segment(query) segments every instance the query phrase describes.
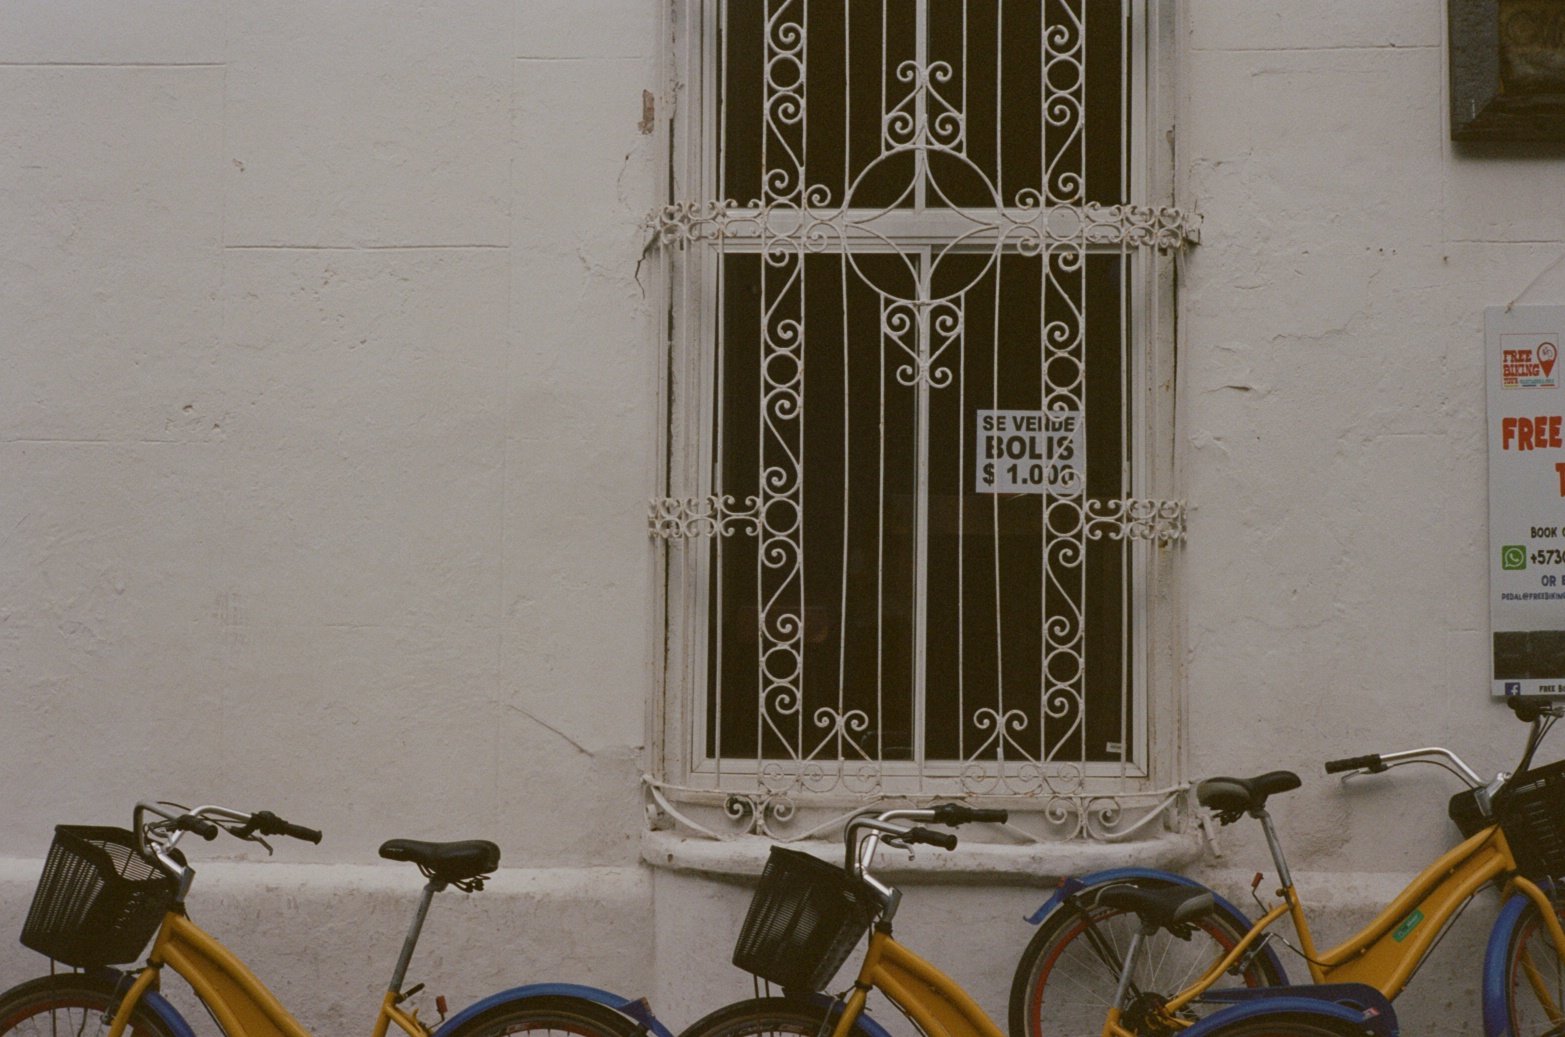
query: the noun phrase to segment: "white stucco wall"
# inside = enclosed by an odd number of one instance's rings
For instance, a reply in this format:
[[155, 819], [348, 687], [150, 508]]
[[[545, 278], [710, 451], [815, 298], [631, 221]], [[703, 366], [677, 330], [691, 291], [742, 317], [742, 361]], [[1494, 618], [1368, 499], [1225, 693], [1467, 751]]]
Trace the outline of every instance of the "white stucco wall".
[[[280, 845], [276, 866], [205, 865], [192, 900], [197, 919], [230, 939], [312, 1027], [368, 1026], [421, 883], [408, 866], [375, 866], [377, 844], [391, 836], [495, 839], [508, 867], [483, 895], [438, 900], [414, 973], [456, 1004], [505, 984], [557, 977], [637, 989], [651, 983], [650, 878], [637, 863], [653, 582], [643, 514], [656, 454], [656, 363], [649, 303], [634, 278], [640, 221], [655, 199], [655, 140], [640, 130], [643, 90], [656, 87], [656, 6], [465, 0], [459, 3], [149, 3], [0, 4], [0, 529], [0, 766], [4, 932], [15, 933], [55, 822], [124, 823], [141, 796], [269, 809], [327, 832], [323, 846]], [[0, 985], [37, 973], [44, 963], [7, 936], [0, 943]]]
[[[1331, 757], [1433, 744], [1450, 746], [1483, 773], [1515, 766], [1524, 733], [1506, 710], [1489, 701], [1483, 307], [1565, 299], [1565, 225], [1554, 201], [1565, 195], [1565, 163], [1549, 149], [1461, 149], [1448, 141], [1443, 3], [1411, 0], [1376, 5], [1191, 2], [1181, 58], [1186, 96], [1179, 150], [1184, 201], [1206, 214], [1206, 238], [1181, 266], [1182, 473], [1193, 509], [1185, 572], [1190, 775], [1295, 769], [1305, 787], [1275, 801], [1274, 811], [1305, 899], [1328, 905], [1316, 940], [1330, 947], [1369, 919], [1412, 874], [1452, 842], [1445, 799], [1460, 786], [1432, 768], [1343, 783], [1322, 775], [1319, 762]], [[1396, 1005], [1406, 1032], [1479, 1033], [1478, 968], [1496, 897], [1483, 893]], [[1257, 825], [1223, 830], [1224, 857], [1208, 874], [1243, 904], [1251, 869], [1272, 872]]]
[[[659, 304], [641, 259], [640, 219], [658, 199], [662, 141], [643, 129], [643, 90], [661, 91], [656, 0], [465, 0], [437, 5], [134, 0], [85, 5], [8, 1], [0, 14], [0, 779], [0, 934], [16, 931], [53, 823], [124, 823], [135, 798], [150, 796], [269, 808], [328, 832], [321, 848], [285, 844], [271, 863], [225, 861], [203, 868], [193, 904], [315, 1028], [366, 1026], [418, 885], [409, 869], [376, 864], [375, 847], [388, 836], [496, 839], [508, 867], [485, 894], [439, 901], [415, 973], [454, 1003], [509, 983], [560, 977], [643, 994], [677, 1027], [750, 984], [726, 963], [745, 887], [639, 863], [646, 716], [661, 639], [644, 510], [657, 470]], [[1482, 309], [1489, 304], [1565, 301], [1565, 163], [1555, 151], [1457, 151], [1447, 139], [1441, 0], [1180, 0], [1174, 58], [1180, 203], [1205, 214], [1204, 242], [1179, 261], [1179, 478], [1192, 512], [1181, 564], [1188, 774], [1294, 768], [1307, 782], [1274, 810], [1307, 897], [1325, 902], [1322, 943], [1334, 942], [1450, 838], [1438, 772], [1340, 784], [1319, 775], [1324, 757], [1438, 743], [1490, 772], [1515, 762], [1520, 728], [1485, 698], [1487, 644]], [[910, 887], [900, 931], [968, 984], [997, 1018], [1045, 876], [1034, 885]], [[1476, 955], [1493, 902], [1482, 897], [1400, 1004], [1408, 1032], [1476, 1033]], [[1253, 826], [1236, 826], [1200, 871], [1237, 899], [1267, 858]], [[2, 938], [0, 986], [38, 972], [41, 960]], [[295, 921], [311, 935], [306, 951], [279, 942]]]
[[1485, 305], [1558, 301], [1564, 292], [1565, 221], [1552, 201], [1565, 193], [1565, 164], [1547, 152], [1458, 150], [1446, 138], [1442, 4], [1410, 1], [1340, 18], [1299, 5], [1192, 3], [1185, 60], [1188, 112], [1179, 147], [1189, 200], [1207, 215], [1207, 239], [1184, 263], [1184, 474], [1195, 513], [1186, 554], [1192, 774], [1292, 766], [1309, 779], [1283, 809], [1293, 853], [1309, 868], [1391, 871], [1410, 869], [1445, 843], [1444, 799], [1454, 787], [1435, 772], [1356, 781], [1345, 791], [1318, 771], [1321, 758], [1428, 744], [1449, 744], [1483, 772], [1512, 767], [1521, 750], [1521, 726], [1487, 697], [1488, 655], [1483, 313]]

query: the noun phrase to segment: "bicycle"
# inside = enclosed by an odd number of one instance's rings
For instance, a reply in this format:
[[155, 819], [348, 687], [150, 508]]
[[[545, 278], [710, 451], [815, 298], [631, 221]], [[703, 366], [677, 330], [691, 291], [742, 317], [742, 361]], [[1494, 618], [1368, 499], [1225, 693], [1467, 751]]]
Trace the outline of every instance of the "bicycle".
[[[1531, 770], [1534, 753], [1565, 705], [1533, 697], [1507, 700], [1518, 718], [1532, 725], [1517, 773], [1485, 781], [1448, 748], [1432, 747], [1328, 761], [1327, 774], [1375, 774], [1416, 762], [1439, 764], [1457, 775], [1468, 788], [1451, 799], [1448, 810], [1464, 840], [1428, 866], [1362, 930], [1327, 952], [1317, 949], [1266, 804], [1269, 797], [1300, 787], [1298, 775], [1281, 770], [1246, 779], [1212, 778], [1196, 786], [1197, 801], [1226, 826], [1247, 814], [1260, 821], [1276, 868], [1278, 901], [1254, 921], [1217, 896], [1204, 927], [1210, 939], [1192, 957], [1206, 960], [1196, 971], [1164, 981], [1125, 970], [1126, 929], [1148, 945], [1173, 941], [1166, 927], [1149, 931], [1115, 890], [1208, 892], [1189, 878], [1150, 869], [1121, 869], [1069, 880], [1029, 919], [1040, 926], [1017, 966], [1009, 1002], [1012, 1037], [1063, 1037], [1093, 1030], [1118, 1006], [1129, 1006], [1111, 1032], [1128, 1035], [1207, 1032], [1199, 1015], [1228, 1024], [1247, 1013], [1258, 1018], [1286, 1009], [1308, 1016], [1333, 1015], [1348, 1023], [1354, 1010], [1389, 1015], [1395, 999], [1456, 917], [1480, 890], [1492, 884], [1501, 890], [1504, 904], [1488, 938], [1483, 977], [1483, 1012], [1485, 1037], [1519, 1037], [1565, 1033], [1565, 935], [1551, 877], [1565, 875], [1565, 761]], [[1289, 916], [1310, 981], [1292, 987], [1273, 944], [1283, 942], [1271, 926]], [[1215, 990], [1212, 986], [1236, 968], [1250, 972], [1252, 989]]]
[[[978, 810], [951, 803], [932, 808], [859, 813], [845, 827], [846, 860], [843, 869], [799, 852], [774, 847], [748, 912], [734, 955], [734, 963], [784, 990], [782, 997], [758, 997], [719, 1008], [685, 1030], [681, 1037], [756, 1037], [786, 1033], [806, 1037], [889, 1037], [887, 1030], [865, 1010], [870, 991], [879, 991], [923, 1034], [932, 1037], [1003, 1037], [999, 1029], [955, 981], [892, 937], [892, 925], [902, 893], [877, 879], [870, 870], [880, 842], [904, 849], [919, 844], [955, 849], [956, 836], [900, 822], [913, 821], [955, 826], [975, 821], [1005, 821], [1007, 812]], [[1265, 1014], [1257, 1031], [1253, 1011], [1237, 1005], [1211, 1017], [1202, 1032], [1211, 1037], [1257, 1037], [1261, 1032], [1296, 1037], [1395, 1037], [1393, 1018], [1343, 1025], [1340, 1006], [1314, 1013], [1327, 1021], [1311, 1026], [1291, 1004], [1286, 1011]], [[1143, 933], [1198, 924], [1216, 908], [1211, 892], [1187, 886], [1151, 891], [1123, 884], [1104, 894], [1112, 905], [1140, 916]], [[836, 998], [820, 993], [867, 929], [871, 931], [862, 964], [851, 987]], [[1126, 969], [1117, 985], [1119, 996], [1102, 1029], [1103, 1037], [1129, 1037], [1119, 1021], [1136, 1009]], [[1138, 968], [1148, 965], [1145, 940], [1136, 937], [1124, 956]]]
[[[190, 1025], [158, 991], [163, 967], [183, 977], [227, 1037], [310, 1037], [236, 955], [190, 921], [184, 904], [195, 874], [178, 845], [188, 832], [211, 841], [221, 832], [272, 849], [265, 837], [285, 836], [318, 844], [321, 832], [288, 822], [267, 811], [247, 813], [218, 806], [185, 807], [141, 802], [135, 807], [132, 829], [59, 825], [21, 937], [24, 944], [78, 971], [56, 973], [25, 982], [0, 995], [0, 1035], [194, 1037]], [[500, 849], [489, 841], [429, 842], [395, 838], [379, 847], [382, 858], [415, 864], [427, 880], [374, 1024], [372, 1037], [385, 1037], [393, 1025], [408, 1037], [497, 1037], [522, 1031], [544, 1030], [581, 1037], [672, 1037], [645, 1004], [587, 986], [560, 983], [527, 985], [496, 993], [445, 1019], [444, 998], [435, 1001], [443, 1021], [433, 1028], [405, 1005], [424, 985], [402, 989], [433, 895], [449, 888], [478, 892], [499, 864]], [[133, 973], [109, 967], [134, 961], [151, 938], [152, 946], [144, 967]]]

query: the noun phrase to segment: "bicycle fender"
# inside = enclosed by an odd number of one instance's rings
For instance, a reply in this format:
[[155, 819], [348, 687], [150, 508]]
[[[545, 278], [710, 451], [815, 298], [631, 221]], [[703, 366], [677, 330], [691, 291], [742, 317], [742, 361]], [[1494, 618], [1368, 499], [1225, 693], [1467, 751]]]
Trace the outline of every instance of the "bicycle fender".
[[567, 983], [540, 983], [518, 987], [494, 994], [468, 1006], [441, 1024], [435, 1032], [436, 1037], [448, 1036], [469, 1020], [495, 1007], [541, 997], [572, 997], [594, 1002], [612, 1009], [634, 1020], [654, 1037], [673, 1037], [671, 1031], [655, 1017], [646, 998], [632, 999], [593, 987]]
[[1311, 1016], [1341, 1021], [1379, 1037], [1398, 1037], [1399, 1029], [1394, 1010], [1379, 997], [1381, 1004], [1362, 1007], [1314, 997], [1301, 997], [1288, 995], [1250, 999], [1213, 1013], [1182, 1032], [1182, 1037], [1221, 1037], [1222, 1030], [1228, 1025], [1259, 1017], [1282, 1014]]
[[[155, 990], [149, 989], [142, 995], [141, 1004], [154, 1013], [175, 1037], [195, 1037], [194, 1031], [175, 1007]], [[128, 986], [132, 976], [119, 970], [105, 968], [88, 970], [88, 974], [94, 978], [106, 981], [117, 986], [123, 984]]]
[[[1180, 885], [1204, 888], [1201, 883], [1179, 874], [1158, 869], [1129, 867], [1102, 871], [1078, 877], [1070, 876], [1064, 879], [1051, 897], [1031, 915], [1026, 917], [1028, 924], [1037, 925], [1067, 897], [1089, 886], [1142, 878], [1157, 879]], [[1242, 912], [1214, 893], [1214, 897], [1220, 909], [1237, 918], [1246, 918]]]
[[[1184, 886], [1206, 889], [1204, 884], [1179, 874], [1159, 869], [1128, 867], [1097, 872], [1079, 877], [1066, 877], [1051, 897], [1031, 915], [1025, 918], [1029, 924], [1038, 925], [1063, 902], [1065, 898], [1090, 886], [1134, 879], [1157, 879]], [[1244, 912], [1212, 890], [1217, 913], [1225, 915], [1242, 929], [1250, 929], [1254, 923]], [[1285, 983], [1291, 982], [1281, 960], [1269, 943], [1262, 949], [1262, 953]]]
[[1482, 991], [1483, 1024], [1485, 1037], [1511, 1037], [1506, 1001], [1505, 959], [1516, 929], [1523, 913], [1531, 901], [1525, 894], [1515, 893], [1505, 901], [1491, 929], [1484, 956]]

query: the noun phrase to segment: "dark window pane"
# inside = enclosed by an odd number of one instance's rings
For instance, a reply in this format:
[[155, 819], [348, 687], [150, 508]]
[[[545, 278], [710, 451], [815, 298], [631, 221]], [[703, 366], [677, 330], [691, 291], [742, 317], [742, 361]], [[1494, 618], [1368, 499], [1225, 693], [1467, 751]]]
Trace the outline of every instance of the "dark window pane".
[[[1015, 207], [1047, 184], [1051, 199], [1060, 204], [1124, 203], [1122, 118], [1125, 37], [1121, 0], [928, 0], [926, 52], [930, 79], [924, 114], [935, 153], [926, 184], [926, 206]], [[915, 0], [809, 0], [807, 22], [803, 0], [730, 0], [726, 13], [725, 63], [720, 76], [723, 195], [745, 205], [766, 197], [793, 199], [803, 184], [825, 189], [814, 208], [836, 208], [847, 198], [859, 209], [914, 206], [912, 67], [920, 64]]]
[[[974, 438], [979, 409], [1083, 413], [1086, 497], [1114, 500], [1129, 494], [1123, 257], [1066, 250], [1042, 256], [973, 252], [994, 237], [962, 237], [973, 225], [931, 212], [931, 238], [877, 240], [878, 251], [841, 255], [841, 238], [722, 258], [714, 481], [720, 493], [764, 501], [767, 531], [712, 541], [706, 752], [728, 758], [848, 760], [1116, 760], [1122, 755], [1129, 689], [1127, 639], [1130, 568], [1124, 543], [1081, 537], [1083, 497], [977, 492]], [[923, 33], [916, 0], [729, 0], [720, 81], [723, 196], [740, 202], [777, 201], [816, 209], [979, 208], [1036, 204], [1124, 203], [1125, 28], [1120, 0], [924, 0]], [[923, 108], [912, 104], [925, 73]], [[927, 137], [915, 137], [922, 109]]]
[[[800, 349], [809, 378], [798, 410], [762, 376], [761, 316], [762, 280], [783, 277], [756, 256], [730, 255], [725, 260], [718, 485], [740, 500], [760, 492], [762, 471], [802, 456], [802, 562], [787, 552], [766, 565], [762, 538], [741, 535], [717, 541], [712, 583], [713, 627], [722, 651], [709, 651], [708, 752], [733, 757], [754, 757], [758, 741], [770, 757], [791, 755], [786, 746], [812, 748], [829, 739], [830, 752], [894, 760], [912, 756], [914, 513], [917, 462], [905, 431], [914, 428], [916, 398], [894, 378], [897, 359], [881, 349], [881, 299], [855, 272], [890, 281], [907, 266], [902, 256], [819, 256], [805, 259], [801, 301], [807, 315]], [[803, 617], [800, 631], [783, 622], [784, 646], [762, 643], [762, 623], [786, 616]], [[787, 683], [767, 680], [790, 671], [800, 663], [799, 677]], [[836, 735], [838, 717], [850, 722]], [[802, 708], [793, 691], [803, 688]]]
[[[1102, 760], [1118, 758], [1122, 715], [1125, 560], [1122, 542], [1088, 540], [1080, 553], [1080, 498], [976, 493], [976, 412], [980, 410], [1046, 410], [1058, 405], [1085, 412], [1088, 496], [1123, 496], [1124, 426], [1118, 256], [1090, 257], [1076, 276], [1058, 270], [1046, 281], [1041, 257], [1007, 256], [982, 275], [967, 294], [963, 342], [952, 360], [961, 380], [931, 395], [928, 669], [928, 752], [933, 758], [1067, 758]], [[1071, 362], [1046, 362], [1045, 327], [1064, 328]], [[1061, 291], [1062, 284], [1073, 296], [1086, 292], [1086, 328], [1068, 317], [1076, 311]], [[976, 267], [987, 258], [963, 257]]]

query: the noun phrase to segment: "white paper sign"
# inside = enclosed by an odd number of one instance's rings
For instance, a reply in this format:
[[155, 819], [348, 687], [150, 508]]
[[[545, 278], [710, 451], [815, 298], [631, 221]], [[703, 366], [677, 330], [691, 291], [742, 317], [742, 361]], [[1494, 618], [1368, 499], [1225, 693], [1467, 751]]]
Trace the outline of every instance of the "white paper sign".
[[1084, 486], [1084, 420], [1082, 411], [978, 410], [975, 469], [975, 493], [1080, 495]]
[[1486, 309], [1485, 313], [1489, 450], [1490, 613], [1492, 641], [1492, 694], [1565, 694], [1565, 366], [1558, 363], [1565, 330], [1565, 305]]

